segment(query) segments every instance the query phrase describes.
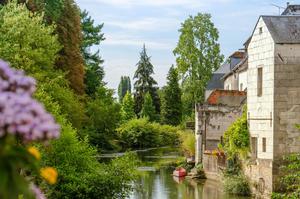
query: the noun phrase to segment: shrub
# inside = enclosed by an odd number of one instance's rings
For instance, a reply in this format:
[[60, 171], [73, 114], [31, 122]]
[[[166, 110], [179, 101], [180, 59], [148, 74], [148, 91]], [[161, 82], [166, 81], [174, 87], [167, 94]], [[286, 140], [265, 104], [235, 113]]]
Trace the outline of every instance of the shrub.
[[224, 180], [224, 189], [227, 193], [239, 195], [245, 196], [249, 196], [251, 194], [251, 190], [250, 189], [249, 184], [245, 176], [241, 175], [236, 175], [232, 176], [226, 176]]
[[280, 180], [280, 187], [277, 191], [279, 192], [277, 193], [273, 193], [272, 198], [274, 199], [281, 198], [286, 199], [290, 199], [299, 198], [300, 196], [300, 154], [290, 154], [284, 158], [284, 161], [282, 165], [281, 169], [285, 174]]
[[235, 121], [227, 130], [224, 134], [224, 141], [223, 145], [220, 145], [220, 148], [224, 149], [224, 150], [226, 154], [229, 159], [236, 157], [236, 156], [241, 157], [245, 157], [249, 151], [250, 147], [250, 139], [247, 121], [246, 109], [244, 109], [242, 116]]
[[181, 148], [182, 150], [187, 157], [190, 157], [195, 155], [195, 147], [196, 139], [194, 133], [191, 131], [182, 131], [180, 132]]
[[157, 123], [153, 123], [149, 122], [149, 120], [145, 118], [139, 119], [133, 119], [121, 125], [117, 130], [123, 148], [142, 148], [162, 146], [173, 145], [178, 144], [179, 140], [178, 128], [167, 125], [161, 125]]
[[56, 167], [59, 173], [58, 183], [54, 186], [49, 186], [46, 184], [42, 184], [49, 198], [78, 198], [82, 199], [89, 198], [98, 198], [100, 194], [101, 198], [124, 198], [127, 193], [131, 190], [131, 181], [136, 177], [132, 171], [135, 169], [135, 160], [132, 154], [115, 160], [108, 165], [100, 164], [96, 158], [97, 154], [96, 150], [89, 145], [87, 138], [81, 141], [77, 138], [76, 131], [61, 112], [61, 109], [58, 103], [49, 95], [43, 89], [39, 89], [36, 95], [36, 97], [42, 101], [46, 107], [55, 117], [61, 126], [61, 139], [51, 142], [47, 148], [42, 148], [42, 156], [44, 157], [42, 163], [44, 165], [49, 165], [50, 163]]

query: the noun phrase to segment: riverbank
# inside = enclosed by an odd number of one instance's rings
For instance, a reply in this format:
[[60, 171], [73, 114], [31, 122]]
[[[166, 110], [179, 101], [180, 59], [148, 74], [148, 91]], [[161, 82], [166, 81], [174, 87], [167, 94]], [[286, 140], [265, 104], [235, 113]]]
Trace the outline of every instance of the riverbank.
[[[203, 180], [173, 177], [172, 173], [175, 167], [181, 163], [183, 163], [185, 160], [180, 149], [172, 147], [162, 147], [160, 148], [155, 148], [139, 150], [135, 151], [139, 159], [140, 164], [137, 170], [138, 174], [138, 178], [134, 183], [134, 189], [131, 193], [128, 199], [174, 199], [178, 198], [189, 199], [249, 199], [248, 197], [244, 197], [229, 195], [224, 192], [222, 183], [219, 181], [209, 179]], [[104, 154], [98, 157], [103, 161], [107, 161], [112, 158], [121, 156], [124, 154], [122, 153], [108, 154]]]

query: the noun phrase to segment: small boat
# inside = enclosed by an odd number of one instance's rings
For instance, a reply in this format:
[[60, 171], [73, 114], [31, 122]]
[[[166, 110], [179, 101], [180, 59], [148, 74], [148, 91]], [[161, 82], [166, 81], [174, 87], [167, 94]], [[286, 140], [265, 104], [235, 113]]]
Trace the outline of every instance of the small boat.
[[173, 176], [179, 177], [183, 177], [187, 175], [187, 173], [185, 169], [180, 167], [181, 168], [175, 168], [177, 169], [173, 171]]

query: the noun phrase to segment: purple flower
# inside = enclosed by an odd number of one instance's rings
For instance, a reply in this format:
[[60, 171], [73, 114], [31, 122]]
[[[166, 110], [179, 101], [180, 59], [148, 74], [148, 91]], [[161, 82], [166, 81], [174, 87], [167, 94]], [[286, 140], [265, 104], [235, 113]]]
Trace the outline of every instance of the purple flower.
[[7, 63], [0, 60], [0, 138], [7, 134], [15, 135], [23, 139], [24, 142], [39, 140], [45, 140], [57, 138], [59, 135], [60, 128], [51, 115], [45, 111], [44, 107], [38, 102], [31, 97], [35, 90], [35, 81], [33, 78], [25, 76], [22, 71], [11, 69]]
[[40, 189], [34, 184], [32, 184], [31, 183], [30, 188], [34, 195], [36, 199], [46, 199], [45, 195], [44, 195]]

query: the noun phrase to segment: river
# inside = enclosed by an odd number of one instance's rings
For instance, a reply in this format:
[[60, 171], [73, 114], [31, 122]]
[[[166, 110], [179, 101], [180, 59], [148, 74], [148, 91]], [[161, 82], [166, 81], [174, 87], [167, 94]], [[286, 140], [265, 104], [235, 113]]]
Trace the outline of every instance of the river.
[[[222, 184], [217, 181], [206, 179], [208, 180], [194, 180], [183, 178], [180, 179], [172, 176], [173, 169], [166, 165], [172, 162], [177, 161], [180, 156], [178, 149], [170, 148], [160, 148], [158, 149], [151, 149], [147, 150], [137, 151], [138, 156], [141, 161], [141, 165], [138, 169], [139, 173], [139, 179], [135, 182], [134, 186], [135, 188], [128, 199], [248, 199], [247, 197], [243, 197], [230, 195], [224, 193], [222, 189]], [[122, 155], [121, 153], [116, 155]]]

